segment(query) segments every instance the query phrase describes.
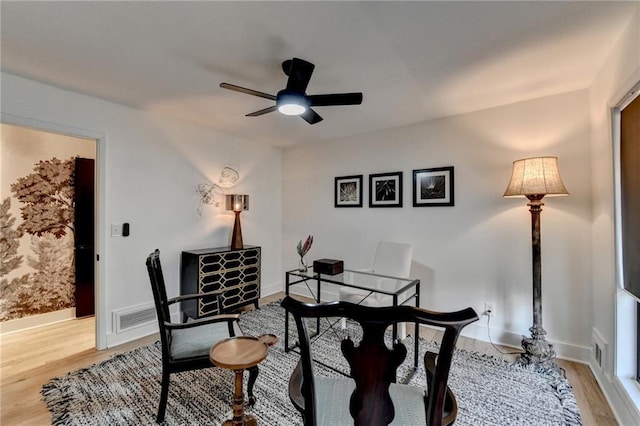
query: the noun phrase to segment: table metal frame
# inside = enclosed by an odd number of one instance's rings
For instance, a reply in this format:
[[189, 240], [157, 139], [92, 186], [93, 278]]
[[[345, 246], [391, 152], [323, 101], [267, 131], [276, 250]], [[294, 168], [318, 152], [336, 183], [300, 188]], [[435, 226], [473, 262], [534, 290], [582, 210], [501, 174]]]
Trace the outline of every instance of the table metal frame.
[[[393, 306], [408, 305], [413, 299], [415, 308], [420, 306], [420, 280], [418, 279], [396, 277], [361, 271], [345, 269], [342, 274], [334, 275], [328, 275], [314, 272], [311, 266], [307, 272], [296, 270], [286, 271], [285, 294], [289, 296], [291, 287], [300, 284], [304, 284], [311, 294], [316, 303], [320, 303], [322, 283], [327, 284], [348, 287], [363, 290], [368, 292], [359, 303], [376, 293], [392, 296]], [[346, 282], [343, 276], [347, 273], [372, 277], [372, 279], [392, 279], [407, 283], [394, 291], [381, 288], [373, 288]], [[419, 342], [418, 335], [419, 325], [415, 322], [414, 335], [414, 366], [409, 378], [413, 375], [418, 366], [418, 356]], [[288, 310], [285, 314], [285, 352], [289, 352], [299, 345], [299, 341], [290, 346], [289, 339], [289, 313]], [[320, 326], [320, 318], [316, 318], [316, 330], [309, 337], [319, 336]], [[397, 340], [397, 324], [393, 324], [393, 335]], [[400, 296], [413, 289], [414, 290], [400, 301]], [[332, 328], [339, 321], [329, 322], [329, 327]], [[320, 363], [333, 370], [336, 368]], [[312, 290], [313, 281], [317, 290]]]

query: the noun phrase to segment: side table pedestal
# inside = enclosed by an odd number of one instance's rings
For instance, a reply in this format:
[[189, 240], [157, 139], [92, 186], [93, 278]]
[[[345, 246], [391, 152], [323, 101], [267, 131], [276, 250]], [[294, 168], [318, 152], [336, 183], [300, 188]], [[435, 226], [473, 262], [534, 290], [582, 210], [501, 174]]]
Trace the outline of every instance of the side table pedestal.
[[210, 352], [210, 359], [213, 364], [221, 368], [232, 370], [235, 372], [234, 394], [233, 401], [233, 418], [227, 420], [222, 423], [223, 426], [257, 426], [257, 420], [254, 416], [244, 413], [244, 405], [243, 376], [244, 370], [256, 366], [266, 358], [268, 354], [268, 348], [277, 341], [277, 337], [270, 335], [265, 339], [266, 334], [258, 338], [246, 336], [241, 336], [229, 338], [222, 341], [213, 346]]

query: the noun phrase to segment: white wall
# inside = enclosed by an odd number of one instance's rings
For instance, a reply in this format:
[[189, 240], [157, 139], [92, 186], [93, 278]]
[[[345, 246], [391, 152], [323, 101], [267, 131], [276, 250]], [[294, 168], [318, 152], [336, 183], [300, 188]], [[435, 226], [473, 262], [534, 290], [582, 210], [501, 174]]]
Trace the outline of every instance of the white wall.
[[[592, 263], [597, 266], [592, 270], [593, 314], [593, 330], [602, 336], [608, 346], [602, 372], [592, 362], [594, 373], [623, 425], [640, 424], [640, 388], [634, 380], [626, 380], [630, 387], [625, 390], [620, 378], [616, 377], [616, 366], [619, 370], [624, 366], [615, 364], [625, 358], [627, 362], [633, 363], [633, 355], [629, 353], [617, 353], [616, 328], [616, 315], [627, 324], [633, 319], [633, 305], [620, 304], [621, 293], [616, 278], [614, 211], [614, 167], [611, 110], [634, 84], [640, 80], [640, 3], [634, 17], [620, 38], [589, 90], [590, 118], [591, 122], [593, 215], [592, 238]], [[635, 405], [631, 399], [630, 390], [635, 390]]]
[[[521, 334], [527, 334], [532, 322], [532, 282], [530, 214], [524, 198], [506, 199], [502, 196], [510, 176], [512, 161], [529, 156], [558, 155], [561, 174], [571, 196], [545, 199], [542, 215], [543, 317], [548, 336], [562, 356], [587, 361], [590, 341], [591, 307], [591, 186], [588, 101], [587, 91], [579, 91], [437, 120], [383, 132], [323, 144], [287, 149], [284, 155], [283, 259], [285, 268], [296, 266], [295, 243], [309, 233], [316, 237], [308, 259], [325, 257], [343, 259], [346, 267], [369, 267], [377, 241], [384, 240], [412, 243], [414, 250], [412, 275], [422, 281], [422, 307], [439, 310], [452, 310], [471, 306], [481, 313], [484, 301], [494, 301], [497, 311], [492, 321], [492, 338], [518, 346]], [[412, 170], [450, 165], [455, 166], [455, 207], [412, 207]], [[404, 208], [368, 208], [368, 175], [374, 173], [404, 171]], [[364, 208], [333, 208], [334, 176], [364, 174], [365, 189]], [[486, 317], [466, 333], [487, 340]]]
[[[105, 310], [102, 320], [107, 334], [106, 342], [110, 347], [150, 330], [138, 330], [136, 334], [114, 335], [111, 326], [112, 311], [153, 301], [144, 261], [150, 251], [160, 248], [169, 295], [177, 295], [179, 291], [179, 259], [181, 250], [228, 245], [233, 215], [223, 211], [223, 207], [204, 206], [201, 217], [197, 213], [199, 199], [195, 191], [197, 183], [217, 182], [223, 166], [232, 165], [239, 170], [241, 178], [235, 189], [251, 196], [250, 210], [242, 214], [244, 243], [262, 246], [262, 295], [281, 290], [281, 150], [242, 140], [207, 129], [191, 126], [147, 113], [3, 73], [2, 78], [2, 113], [50, 124], [58, 128], [78, 129], [105, 136], [97, 158], [105, 190], [100, 194], [103, 226], [97, 231], [103, 249], [100, 253], [100, 266], [104, 276], [99, 284], [105, 300], [100, 301]], [[110, 237], [109, 225], [130, 222], [131, 237]]]

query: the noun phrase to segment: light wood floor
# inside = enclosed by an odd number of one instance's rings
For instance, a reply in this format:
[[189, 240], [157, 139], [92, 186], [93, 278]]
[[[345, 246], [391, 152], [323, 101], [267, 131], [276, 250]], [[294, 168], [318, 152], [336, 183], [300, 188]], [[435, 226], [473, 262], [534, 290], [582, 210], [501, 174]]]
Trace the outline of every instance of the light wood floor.
[[[156, 341], [158, 336], [154, 335], [110, 349], [97, 352], [94, 347], [94, 332], [95, 324], [93, 318], [68, 321], [4, 336], [0, 336], [0, 378], [1, 382], [0, 395], [0, 425], [45, 425], [51, 422], [50, 414], [40, 395], [41, 387], [52, 378], [106, 359], [117, 353], [125, 352]], [[618, 425], [596, 381], [587, 365], [559, 359], [558, 364], [565, 369], [580, 408], [584, 425]], [[457, 346], [464, 349], [499, 355], [489, 343], [462, 337]], [[266, 303], [281, 297], [281, 293], [262, 299], [260, 303]], [[433, 338], [428, 330], [421, 335], [426, 338]], [[501, 348], [504, 352], [510, 348]]]

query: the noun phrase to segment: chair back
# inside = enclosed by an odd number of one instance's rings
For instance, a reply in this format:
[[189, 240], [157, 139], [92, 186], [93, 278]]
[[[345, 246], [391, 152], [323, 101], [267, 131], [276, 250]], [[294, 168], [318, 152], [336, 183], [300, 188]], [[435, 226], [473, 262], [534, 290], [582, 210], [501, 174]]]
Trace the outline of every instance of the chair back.
[[164, 279], [160, 259], [160, 252], [157, 248], [154, 252], [150, 253], [146, 261], [146, 264], [152, 289], [159, 327], [163, 351], [168, 351], [169, 343], [168, 345], [169, 334], [165, 327], [165, 322], [171, 322], [170, 314]]
[[376, 252], [374, 257], [373, 272], [379, 274], [405, 278], [410, 276], [412, 257], [412, 246], [408, 244], [381, 241], [377, 247]]
[[293, 315], [297, 326], [301, 357], [300, 361], [290, 380], [290, 396], [292, 401], [301, 412], [306, 426], [316, 425], [317, 414], [313, 359], [305, 318], [346, 317], [359, 323], [363, 331], [361, 341], [356, 344], [348, 337], [341, 341], [341, 354], [348, 361], [351, 376], [355, 383], [355, 389], [350, 397], [349, 411], [356, 425], [388, 425], [396, 415], [389, 391], [390, 384], [396, 382], [396, 371], [406, 357], [407, 349], [403, 344], [396, 341], [390, 350], [385, 343], [385, 331], [394, 324], [402, 322], [411, 322], [438, 327], [444, 330], [436, 363], [434, 367], [435, 353], [426, 352], [424, 358], [428, 387], [424, 401], [427, 425], [437, 426], [442, 424], [450, 368], [455, 345], [461, 330], [467, 325], [479, 319], [471, 307], [461, 311], [446, 313], [434, 312], [409, 306], [385, 307], [370, 307], [344, 302], [332, 302], [317, 304], [302, 303], [288, 296], [282, 302], [282, 306]]

